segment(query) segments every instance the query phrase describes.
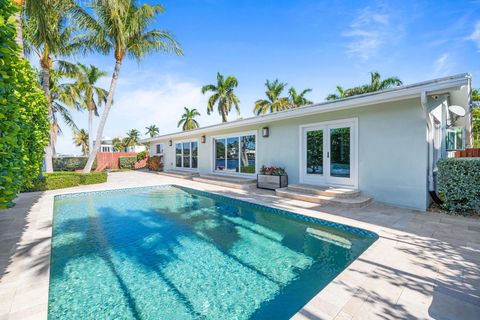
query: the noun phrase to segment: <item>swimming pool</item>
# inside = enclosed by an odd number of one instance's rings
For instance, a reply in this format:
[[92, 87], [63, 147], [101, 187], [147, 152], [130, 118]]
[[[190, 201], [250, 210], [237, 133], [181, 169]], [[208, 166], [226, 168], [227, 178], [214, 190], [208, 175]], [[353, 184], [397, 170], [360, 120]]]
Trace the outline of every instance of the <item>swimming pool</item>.
[[49, 319], [287, 319], [293, 315], [376, 240], [378, 235], [368, 231], [213, 194], [176, 186], [159, 186], [55, 196], [49, 299]]

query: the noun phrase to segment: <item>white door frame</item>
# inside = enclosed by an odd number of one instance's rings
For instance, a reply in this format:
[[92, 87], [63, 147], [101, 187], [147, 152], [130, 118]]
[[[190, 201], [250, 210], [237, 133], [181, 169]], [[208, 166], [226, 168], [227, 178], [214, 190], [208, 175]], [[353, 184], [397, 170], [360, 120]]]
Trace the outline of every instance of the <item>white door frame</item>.
[[[299, 177], [300, 183], [339, 186], [344, 186], [358, 188], [358, 118], [347, 118], [349, 119], [344, 119], [306, 124], [299, 126]], [[330, 152], [330, 142], [326, 139], [330, 136], [327, 132], [330, 127], [341, 126], [342, 124], [348, 126], [352, 126], [351, 134], [350, 153], [350, 159], [351, 163], [350, 172], [350, 179], [340, 178], [330, 176], [330, 169], [329, 160], [326, 156], [326, 152]], [[305, 129], [313, 129], [318, 128], [324, 130], [324, 168], [323, 175], [314, 179], [308, 179], [307, 175], [305, 171], [306, 165], [306, 146]]]
[[[187, 171], [191, 171], [196, 172], [198, 171], [199, 161], [198, 162], [199, 156], [199, 141], [198, 137], [193, 139], [177, 140], [172, 143], [174, 159], [173, 164], [175, 165], [173, 166], [175, 170]], [[190, 167], [187, 168], [183, 167], [183, 143], [192, 143], [192, 142], [196, 142], [197, 144], [197, 168], [193, 168], [191, 167], [192, 157], [192, 153], [191, 144], [190, 145]], [[181, 152], [182, 158], [182, 167], [177, 167], [176, 162], [176, 144], [180, 144], [178, 143], [182, 144], [182, 154]]]

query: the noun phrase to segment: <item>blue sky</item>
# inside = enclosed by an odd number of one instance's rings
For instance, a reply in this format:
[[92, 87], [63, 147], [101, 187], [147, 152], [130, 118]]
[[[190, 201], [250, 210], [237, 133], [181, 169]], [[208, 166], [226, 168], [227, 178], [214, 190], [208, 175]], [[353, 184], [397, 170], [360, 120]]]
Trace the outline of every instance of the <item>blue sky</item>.
[[[141, 62], [127, 61], [123, 64], [113, 107], [103, 135], [110, 137], [120, 136], [133, 127], [144, 133], [144, 127], [151, 124], [159, 125], [162, 134], [178, 130], [176, 126], [185, 106], [197, 108], [202, 115], [199, 119], [201, 127], [222, 121], [217, 114], [206, 116], [206, 97], [199, 92], [202, 85], [215, 82], [216, 72], [237, 77], [239, 86], [236, 92], [241, 101], [241, 117], [251, 117], [255, 99], [263, 98], [265, 80], [277, 78], [298, 89], [311, 88], [310, 100], [320, 102], [339, 85], [347, 87], [369, 82], [368, 71], [378, 71], [384, 76], [398, 76], [406, 84], [464, 72], [472, 73], [475, 87], [480, 87], [480, 1], [368, 1], [244, 0], [240, 1], [224, 0], [160, 0], [167, 11], [158, 17], [154, 27], [172, 32], [180, 43], [185, 53], [183, 57], [153, 53]], [[77, 59], [84, 63], [93, 64], [111, 73], [114, 60], [109, 56], [92, 55]], [[72, 145], [72, 135], [66, 127], [64, 137], [59, 137], [57, 148], [58, 153], [77, 154], [81, 151]], [[87, 113], [79, 113], [74, 116], [80, 127], [86, 128]], [[110, 78], [101, 80], [101, 85], [108, 89]], [[238, 119], [237, 113], [232, 113], [228, 119]]]

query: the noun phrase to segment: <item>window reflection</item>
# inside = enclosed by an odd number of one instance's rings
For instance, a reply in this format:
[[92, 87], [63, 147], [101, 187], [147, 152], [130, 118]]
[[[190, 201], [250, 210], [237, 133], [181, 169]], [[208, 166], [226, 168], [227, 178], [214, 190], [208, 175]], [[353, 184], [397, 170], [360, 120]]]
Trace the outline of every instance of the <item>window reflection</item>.
[[255, 139], [255, 135], [251, 135], [247, 136], [241, 136], [241, 153], [240, 171], [243, 173], [250, 173], [252, 174], [256, 172], [255, 163], [255, 152], [256, 152], [255, 148], [256, 144]]
[[225, 143], [225, 139], [215, 139], [215, 146], [216, 150], [215, 155], [216, 153], [215, 162], [215, 170], [225, 170], [225, 160], [226, 152]]
[[307, 158], [307, 174], [312, 174], [323, 175], [323, 130], [315, 130], [313, 131], [307, 131], [307, 144], [306, 148]]
[[337, 177], [350, 178], [350, 127], [345, 128], [340, 128], [330, 129], [330, 146], [331, 150], [330, 155], [330, 176]]
[[242, 135], [238, 136], [225, 138], [219, 138], [215, 139], [215, 170], [219, 171], [223, 171], [225, 170], [230, 172], [254, 174], [256, 171], [255, 161], [256, 155], [256, 140], [255, 135]]

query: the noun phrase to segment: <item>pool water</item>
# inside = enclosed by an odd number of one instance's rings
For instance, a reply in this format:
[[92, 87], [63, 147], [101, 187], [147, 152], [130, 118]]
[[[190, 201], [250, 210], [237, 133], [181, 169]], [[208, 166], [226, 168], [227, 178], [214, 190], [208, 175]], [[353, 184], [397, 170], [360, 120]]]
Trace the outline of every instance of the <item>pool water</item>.
[[57, 196], [55, 200], [49, 300], [49, 319], [287, 319], [293, 315], [376, 240], [377, 236], [368, 231], [220, 196], [194, 190], [172, 186], [160, 186]]

